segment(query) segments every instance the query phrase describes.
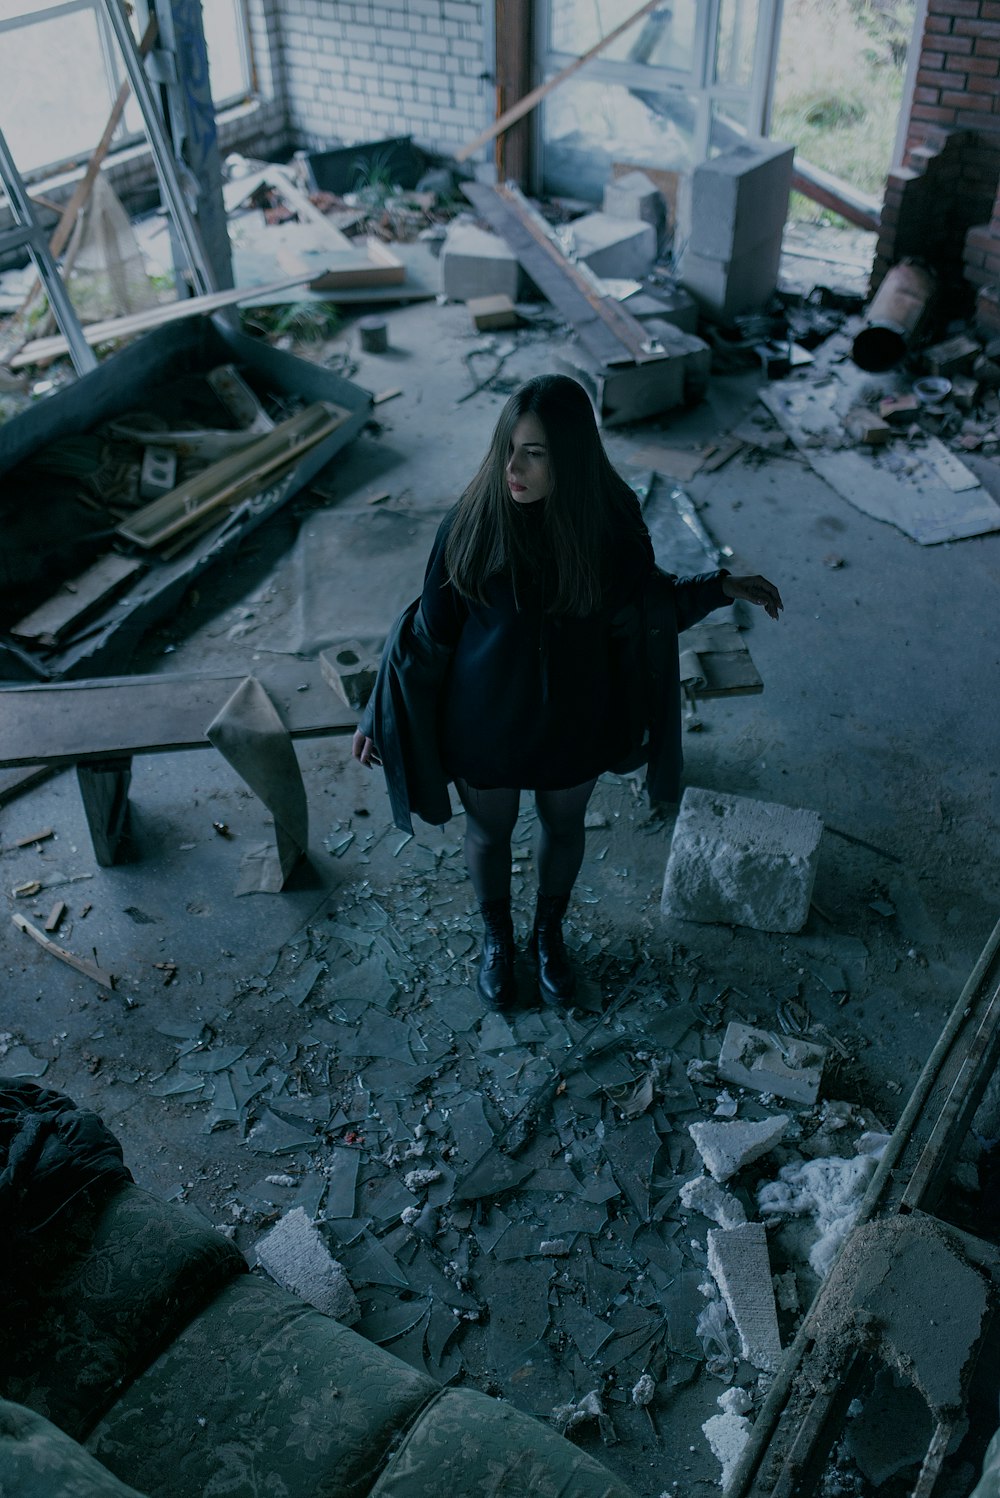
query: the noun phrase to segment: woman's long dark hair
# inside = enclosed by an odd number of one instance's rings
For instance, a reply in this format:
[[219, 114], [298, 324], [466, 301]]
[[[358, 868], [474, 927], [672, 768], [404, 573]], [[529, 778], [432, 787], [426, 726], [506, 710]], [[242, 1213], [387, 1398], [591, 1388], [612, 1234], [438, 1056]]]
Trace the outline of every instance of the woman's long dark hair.
[[603, 448], [589, 396], [579, 383], [564, 375], [540, 375], [528, 381], [511, 396], [500, 415], [489, 449], [478, 471], [462, 495], [449, 534], [445, 556], [450, 581], [463, 596], [484, 603], [487, 579], [509, 568], [516, 578], [537, 568], [538, 535], [526, 527], [517, 503], [510, 495], [505, 475], [514, 427], [526, 413], [537, 416], [545, 432], [554, 486], [544, 504], [541, 539], [554, 579], [545, 601], [550, 612], [582, 617], [600, 607], [602, 593], [602, 563], [612, 529], [635, 530], [637, 542], [642, 529], [638, 508], [631, 490], [610, 463]]

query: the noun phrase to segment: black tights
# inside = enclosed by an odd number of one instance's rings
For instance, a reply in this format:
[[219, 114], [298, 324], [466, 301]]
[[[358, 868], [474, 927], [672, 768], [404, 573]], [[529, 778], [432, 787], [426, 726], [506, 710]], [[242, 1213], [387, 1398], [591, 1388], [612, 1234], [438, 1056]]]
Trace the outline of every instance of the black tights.
[[[520, 790], [503, 788], [483, 790], [472, 788], [464, 780], [456, 779], [456, 787], [466, 813], [465, 850], [466, 864], [478, 901], [509, 898], [511, 875], [511, 839], [519, 810]], [[582, 863], [585, 845], [584, 813], [597, 780], [593, 779], [572, 788], [534, 792], [540, 827], [537, 856], [539, 892], [549, 896], [569, 895]]]

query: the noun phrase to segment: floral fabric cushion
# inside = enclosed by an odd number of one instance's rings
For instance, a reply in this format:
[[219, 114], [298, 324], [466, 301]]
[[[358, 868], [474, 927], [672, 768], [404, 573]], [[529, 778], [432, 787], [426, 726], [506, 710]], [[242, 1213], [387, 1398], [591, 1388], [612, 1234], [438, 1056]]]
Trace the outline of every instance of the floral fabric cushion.
[[122, 1479], [161, 1498], [366, 1498], [395, 1443], [438, 1392], [439, 1385], [275, 1285], [249, 1275], [232, 1282], [120, 1399], [89, 1437], [87, 1448]]
[[557, 1432], [510, 1405], [471, 1390], [448, 1389], [417, 1421], [373, 1488], [370, 1498], [441, 1498], [441, 1494], [464, 1498], [636, 1498], [631, 1489]]
[[182, 1206], [166, 1203], [129, 1184], [99, 1208], [82, 1203], [39, 1238], [32, 1260], [5, 1285], [4, 1315], [0, 1319], [0, 1394], [38, 1411], [74, 1438], [82, 1439], [124, 1388], [233, 1277], [246, 1271], [246, 1262], [235, 1246]]
[[0, 1399], [0, 1493], [5, 1498], [141, 1498], [135, 1489], [125, 1486], [73, 1440], [33, 1410]]

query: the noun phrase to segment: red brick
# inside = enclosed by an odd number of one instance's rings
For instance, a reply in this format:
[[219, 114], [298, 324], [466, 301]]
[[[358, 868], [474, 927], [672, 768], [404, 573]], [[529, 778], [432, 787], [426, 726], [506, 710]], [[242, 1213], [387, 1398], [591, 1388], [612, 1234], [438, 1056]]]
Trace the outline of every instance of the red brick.
[[[988, 101], [986, 113], [974, 113], [970, 107], [956, 112], [956, 123], [967, 128], [983, 129], [986, 123], [988, 114]], [[976, 96], [968, 96], [974, 100]]]
[[911, 118], [915, 120], [924, 120], [939, 123], [954, 123], [956, 116], [954, 109], [944, 108], [937, 106], [915, 104], [911, 112]]
[[955, 29], [956, 34], [937, 38], [934, 46], [940, 51], [944, 53], [962, 54], [966, 55], [971, 54], [973, 39], [971, 35], [958, 34], [959, 23], [957, 21]]
[[925, 28], [925, 35], [934, 33], [943, 34], [950, 32], [952, 25], [952, 18], [945, 16], [937, 16], [929, 14], [926, 19]]
[[919, 65], [921, 71], [926, 70], [938, 70], [944, 67], [944, 56], [943, 52], [937, 51], [930, 51], [922, 54]]
[[996, 0], [985, 0], [981, 6], [980, 13], [983, 19], [987, 21], [1000, 21], [1000, 3], [996, 3]]
[[[968, 78], [967, 83], [968, 90], [976, 95], [985, 94], [996, 96], [998, 91], [997, 86], [997, 74], [995, 69], [989, 77], [975, 75]], [[974, 103], [971, 107], [977, 107]]]
[[956, 86], [955, 73], [938, 70], [922, 69], [917, 73], [916, 84], [929, 88], [952, 88]]
[[943, 91], [941, 97], [941, 106], [950, 106], [957, 110], [972, 111], [986, 113], [991, 112], [992, 106], [990, 97], [982, 97], [970, 92], [953, 92]]
[[980, 14], [980, 0], [929, 0], [929, 12], [936, 15], [970, 18], [978, 18]]
[[991, 75], [996, 76], [997, 70], [997, 64], [993, 59], [971, 56], [964, 57], [949, 57], [946, 61], [946, 71], [961, 71], [972, 74]]
[[922, 86], [916, 86], [913, 92], [913, 101], [916, 103], [931, 104], [932, 105], [938, 103], [939, 93], [939, 89]]
[[976, 40], [974, 44], [974, 55], [995, 58], [1000, 58], [1000, 38], [996, 39], [988, 39], [982, 38]]
[[[974, 20], [976, 21], [960, 19], [955, 24], [954, 31], [957, 36], [981, 39], [995, 39], [1000, 38], [1000, 21]], [[954, 38], [942, 39], [942, 45], [944, 40], [953, 40]]]

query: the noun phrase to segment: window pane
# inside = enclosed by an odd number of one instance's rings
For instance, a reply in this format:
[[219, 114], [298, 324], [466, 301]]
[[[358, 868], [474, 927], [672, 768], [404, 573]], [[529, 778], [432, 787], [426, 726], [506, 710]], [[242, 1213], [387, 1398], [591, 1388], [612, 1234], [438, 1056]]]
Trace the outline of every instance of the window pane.
[[721, 0], [717, 41], [715, 75], [717, 84], [748, 88], [752, 78], [755, 42], [758, 23], [758, 0]]
[[[697, 0], [674, 0], [673, 4], [661, 7], [630, 28], [600, 55], [606, 58], [621, 61], [642, 62], [687, 73], [693, 71]], [[636, 0], [551, 0], [551, 49], [581, 56], [637, 9]]]
[[215, 102], [233, 99], [248, 92], [249, 81], [246, 57], [246, 35], [241, 0], [204, 0], [202, 7], [202, 19], [209, 60], [212, 97]]
[[3, 33], [4, 86], [0, 93], [0, 124], [22, 175], [36, 168], [86, 155], [95, 147], [107, 122], [113, 99], [108, 85], [95, 12], [89, 9]]
[[665, 170], [681, 170], [692, 166], [696, 114], [694, 96], [680, 90], [646, 92], [610, 84], [570, 79], [544, 101], [544, 191], [598, 203], [615, 161]]

